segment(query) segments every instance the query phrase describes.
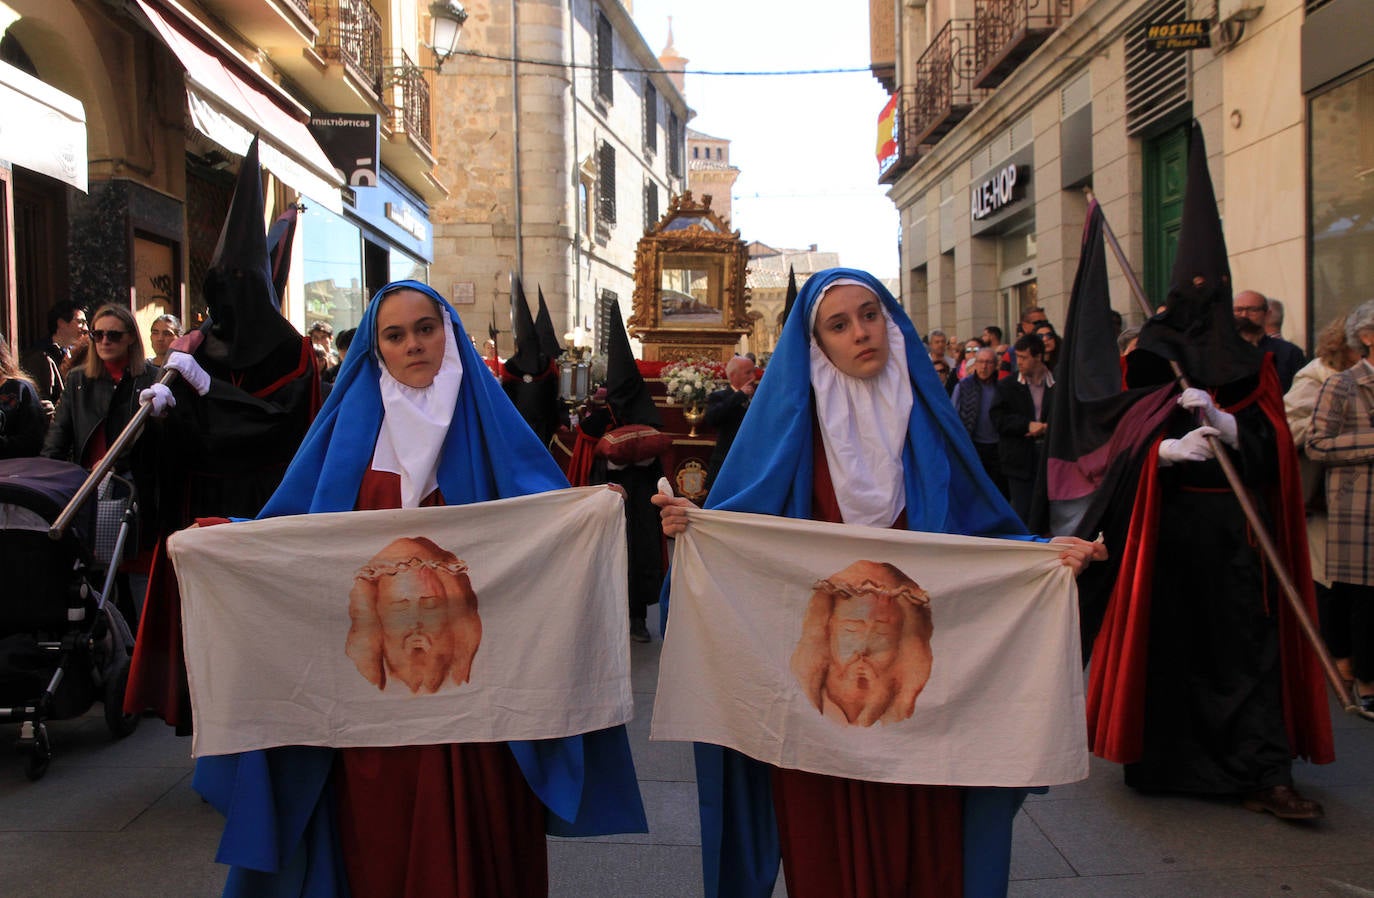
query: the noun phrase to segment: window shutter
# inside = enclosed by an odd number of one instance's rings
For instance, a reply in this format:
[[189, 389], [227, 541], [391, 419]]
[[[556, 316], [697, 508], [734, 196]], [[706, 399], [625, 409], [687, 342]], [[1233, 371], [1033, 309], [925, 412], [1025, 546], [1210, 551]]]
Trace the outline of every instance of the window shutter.
[[599, 149], [598, 167], [599, 171], [598, 200], [598, 216], [602, 222], [612, 224], [616, 222], [616, 204], [615, 149], [609, 142], [603, 141]]
[[646, 79], [644, 95], [644, 148], [650, 152], [657, 152], [658, 147], [657, 134], [657, 117], [658, 97], [657, 90], [651, 82]]
[[597, 95], [607, 103], [611, 102], [613, 95], [614, 72], [613, 65], [613, 33], [611, 24], [604, 13], [598, 12], [596, 39], [597, 77]]

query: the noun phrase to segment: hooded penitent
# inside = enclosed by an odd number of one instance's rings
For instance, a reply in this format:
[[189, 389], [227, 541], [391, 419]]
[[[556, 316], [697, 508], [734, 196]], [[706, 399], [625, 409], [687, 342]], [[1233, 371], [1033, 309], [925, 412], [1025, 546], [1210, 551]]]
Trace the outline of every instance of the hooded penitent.
[[[1192, 385], [1211, 389], [1258, 375], [1264, 353], [1240, 337], [1234, 324], [1233, 293], [1226, 244], [1208, 167], [1205, 144], [1200, 126], [1194, 120], [1190, 143], [1187, 181], [1178, 246], [1164, 312], [1148, 320], [1142, 328], [1136, 351], [1128, 358], [1128, 384], [1134, 387], [1174, 379], [1167, 367], [1156, 364], [1156, 359], [1177, 362]], [[1142, 350], [1150, 355], [1136, 357]]]
[[212, 326], [197, 359], [211, 374], [232, 371], [250, 392], [268, 385], [298, 366], [301, 336], [278, 310], [266, 237], [262, 178], [256, 136], [241, 164], [231, 204], [205, 279], [204, 291]]
[[543, 340], [530, 313], [527, 300], [520, 279], [514, 276], [512, 295], [512, 320], [515, 342], [515, 354], [505, 361], [502, 383], [503, 387], [518, 411], [543, 444], [547, 444], [559, 425], [561, 408], [558, 393], [558, 380], [553, 356], [546, 352]]
[[541, 351], [550, 359], [555, 360], [562, 356], [564, 351], [558, 342], [557, 335], [553, 325], [551, 315], [545, 300], [541, 286], [537, 289], [538, 299], [538, 311], [535, 321], [535, 330], [538, 338]]
[[607, 400], [616, 426], [636, 424], [662, 428], [661, 418], [634, 357], [617, 302], [616, 307], [609, 317], [606, 384]]

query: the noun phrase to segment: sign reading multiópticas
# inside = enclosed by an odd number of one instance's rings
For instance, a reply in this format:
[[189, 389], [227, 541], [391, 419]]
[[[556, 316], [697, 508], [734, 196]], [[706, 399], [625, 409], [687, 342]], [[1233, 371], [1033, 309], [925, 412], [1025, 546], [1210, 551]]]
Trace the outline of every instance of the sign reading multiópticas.
[[380, 128], [378, 115], [373, 114], [327, 113], [312, 116], [308, 126], [347, 187], [374, 187], [378, 185]]
[[1147, 23], [1145, 27], [1146, 48], [1151, 51], [1170, 51], [1200, 49], [1210, 47], [1210, 34], [1211, 22], [1207, 20], [1184, 20], [1175, 22]]
[[971, 218], [975, 221], [981, 221], [1000, 211], [1012, 203], [1023, 198], [1025, 194], [1025, 167], [1014, 164], [1009, 164], [997, 170], [981, 183], [973, 186], [970, 193], [970, 206]]

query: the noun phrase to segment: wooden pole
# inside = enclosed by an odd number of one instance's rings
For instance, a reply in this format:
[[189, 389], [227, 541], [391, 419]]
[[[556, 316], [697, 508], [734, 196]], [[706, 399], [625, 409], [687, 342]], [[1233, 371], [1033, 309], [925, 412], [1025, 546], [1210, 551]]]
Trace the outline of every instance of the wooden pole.
[[[1306, 608], [1282, 558], [1249, 493], [1242, 481], [1220, 439], [1214, 435], [1208, 437], [1208, 442], [1260, 545], [1261, 550], [1274, 573], [1299, 625], [1320, 661], [1328, 681], [1347, 712], [1374, 719], [1374, 715], [1363, 711], [1353, 689], [1348, 694], [1341, 676]], [[1148, 318], [1155, 315], [1142, 286], [1104, 215], [1102, 219], [1104, 236], [1129, 285], [1131, 292]], [[1182, 390], [1190, 388], [1190, 383], [1177, 361], [1169, 360], [1172, 371]], [[1091, 204], [1093, 200], [1091, 190], [1084, 190]]]
[[[61, 539], [71, 520], [112, 468], [127, 446], [136, 440], [151, 410], [151, 404], [140, 407], [116, 438], [100, 461], [95, 465], [85, 481], [49, 528], [48, 535], [53, 540]], [[167, 369], [156, 383], [170, 384], [179, 376], [175, 370]]]

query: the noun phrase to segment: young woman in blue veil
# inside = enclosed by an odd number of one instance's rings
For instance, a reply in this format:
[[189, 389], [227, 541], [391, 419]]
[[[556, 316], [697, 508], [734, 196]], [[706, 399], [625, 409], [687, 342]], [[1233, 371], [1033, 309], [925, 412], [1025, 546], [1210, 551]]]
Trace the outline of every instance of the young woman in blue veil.
[[[877, 278], [853, 269], [829, 269], [813, 275], [801, 290], [772, 358], [706, 505], [710, 508], [882, 527], [1018, 539], [1031, 538], [986, 475], [907, 315]], [[1007, 890], [1012, 823], [1026, 790], [870, 783], [776, 768], [715, 745], [695, 746], [707, 898], [768, 898], [782, 860], [790, 898], [890, 898], [914, 896], [1002, 896]], [[656, 496], [668, 536], [686, 528], [687, 500]], [[1094, 544], [1067, 538], [1061, 559], [1077, 571], [1103, 551]]]
[[[345, 749], [290, 747], [198, 760], [194, 786], [227, 817], [217, 860], [231, 865], [226, 896], [336, 898], [544, 896], [548, 889], [545, 835], [592, 835], [647, 830], [624, 726], [574, 737], [544, 741]], [[488, 501], [566, 487], [566, 480], [479, 358], [452, 307], [429, 286], [410, 280], [385, 285], [370, 302], [332, 392], [261, 517]]]

